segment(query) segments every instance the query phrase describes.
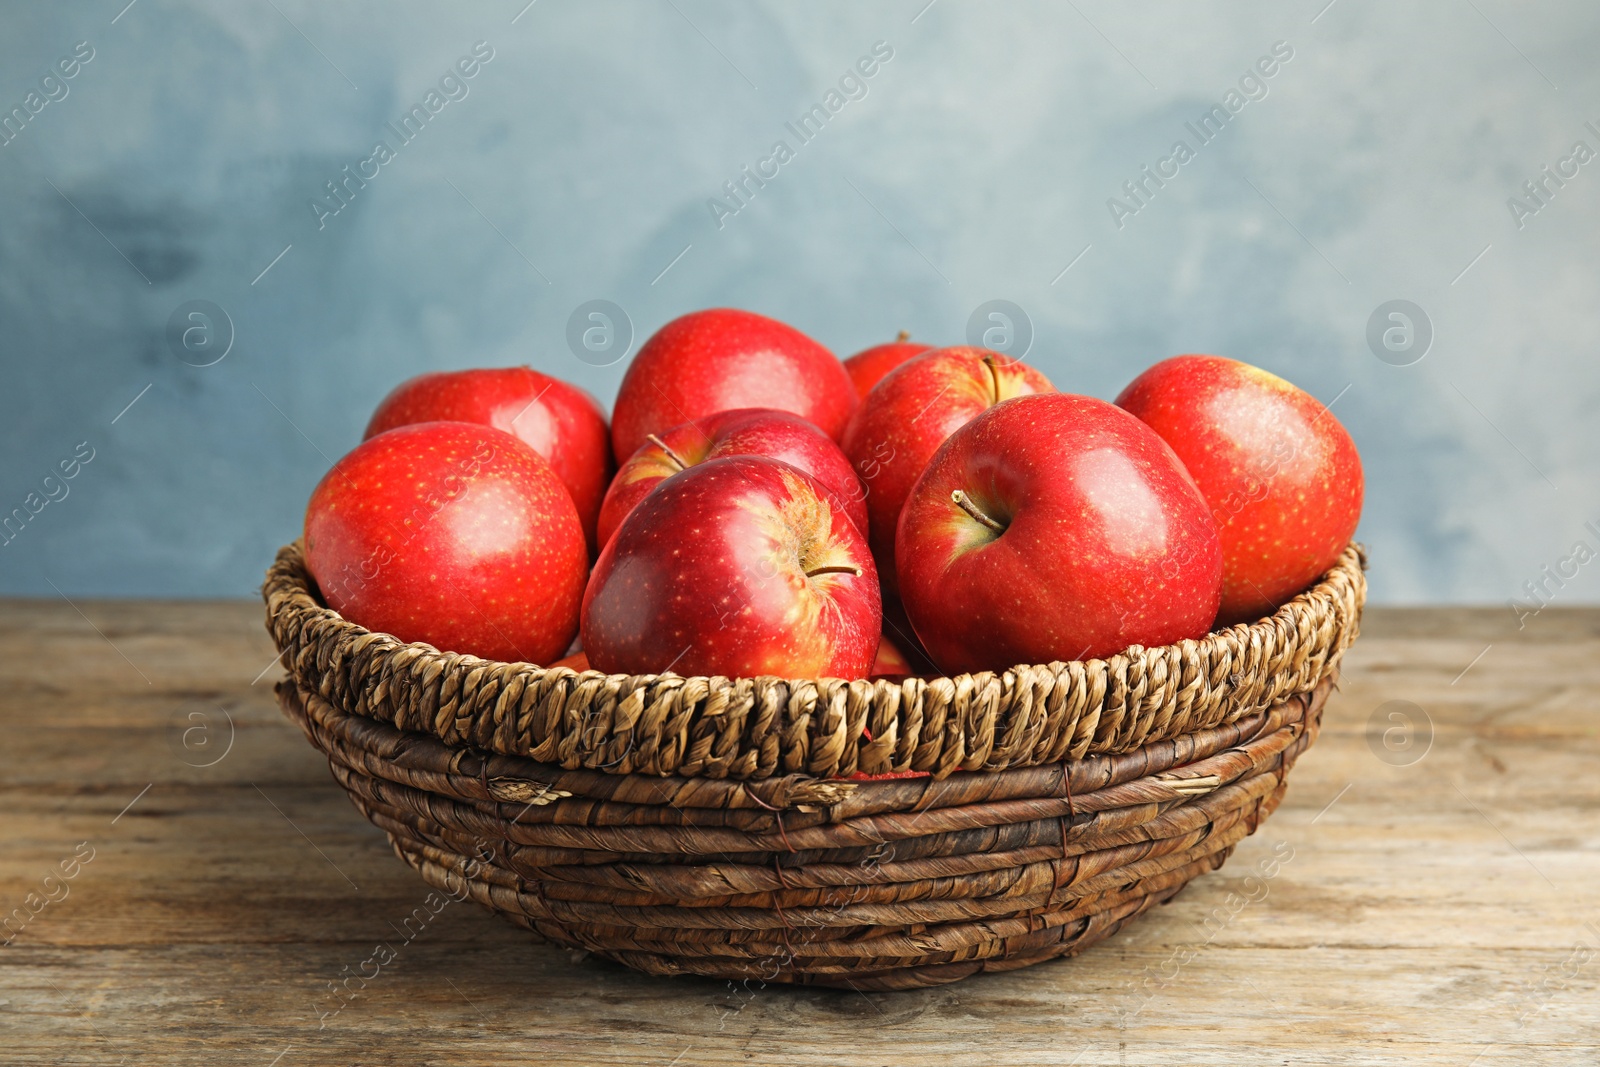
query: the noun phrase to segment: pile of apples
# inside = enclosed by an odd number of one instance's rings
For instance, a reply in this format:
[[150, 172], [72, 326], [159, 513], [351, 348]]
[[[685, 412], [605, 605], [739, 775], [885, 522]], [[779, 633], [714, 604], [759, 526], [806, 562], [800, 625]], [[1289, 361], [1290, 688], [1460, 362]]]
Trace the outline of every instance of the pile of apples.
[[332, 467], [310, 497], [303, 540], [308, 567], [328, 605], [365, 628], [485, 658], [631, 674], [866, 678], [975, 671], [1110, 655], [1134, 645], [1164, 645], [1268, 614], [1327, 572], [1355, 532], [1363, 497], [1362, 467], [1351, 437], [1324, 405], [1286, 381], [1250, 365], [1210, 355], [1179, 355], [1146, 369], [1112, 403], [1059, 391], [1035, 368], [979, 347], [934, 348], [901, 338], [841, 361], [790, 325], [747, 311], [711, 308], [670, 321], [644, 344], [622, 381], [611, 422], [587, 392], [526, 367], [425, 374], [401, 384], [378, 405], [361, 444]]

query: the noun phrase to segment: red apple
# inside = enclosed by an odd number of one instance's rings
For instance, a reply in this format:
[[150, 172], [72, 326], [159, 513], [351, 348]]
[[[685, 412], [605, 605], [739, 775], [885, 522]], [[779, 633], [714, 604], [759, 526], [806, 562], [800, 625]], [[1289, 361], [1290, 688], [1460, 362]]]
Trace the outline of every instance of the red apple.
[[612, 437], [615, 456], [630, 457], [651, 435], [722, 410], [761, 407], [790, 411], [812, 422], [837, 441], [858, 401], [848, 374], [831, 352], [793, 327], [758, 314], [736, 309], [710, 309], [689, 313], [664, 325], [642, 346], [623, 379], [613, 414]]
[[714, 414], [654, 435], [622, 465], [605, 496], [598, 524], [600, 544], [605, 544], [635, 505], [667, 478], [704, 461], [735, 455], [761, 455], [782, 461], [811, 476], [829, 495], [830, 502], [848, 516], [863, 532], [867, 526], [865, 493], [849, 462], [838, 446], [815, 425], [790, 412], [767, 409], [738, 409]]
[[892, 647], [907, 663], [909, 669], [906, 673], [919, 676], [932, 676], [941, 673], [916, 636], [902, 603], [896, 594], [885, 591], [883, 595], [883, 634], [886, 641], [892, 641]]
[[871, 544], [886, 590], [897, 588], [895, 569], [895, 538], [899, 515], [907, 494], [938, 448], [954, 431], [991, 406], [1014, 396], [1053, 391], [1051, 383], [1038, 370], [989, 350], [964, 346], [934, 350], [916, 357], [890, 372], [861, 404], [844, 437], [843, 448], [866, 486]]
[[870, 677], [897, 680], [912, 676], [918, 673], [911, 664], [906, 654], [886, 634], [881, 636], [871, 671]]
[[1275, 375], [1245, 363], [1210, 355], [1182, 355], [1157, 363], [1131, 382], [1116, 403], [1144, 421], [1175, 450], [1209, 502], [1223, 548], [1223, 590], [1219, 621], [1225, 625], [1267, 616], [1330, 569], [1353, 536], [1363, 507], [1364, 479], [1357, 448], [1346, 430], [1320, 401]]
[[463, 422], [429, 422], [400, 427], [368, 439], [334, 465], [311, 494], [305, 521], [305, 560], [328, 605], [362, 627], [451, 651], [492, 659], [550, 663], [563, 655], [576, 632], [588, 558], [573, 501], [549, 463], [523, 441], [499, 430]]
[[591, 669], [586, 653], [581, 650], [548, 665], [550, 668], [565, 667], [580, 673]]
[[704, 462], [665, 481], [632, 511], [602, 551], [585, 592], [582, 616], [583, 644], [593, 668], [607, 673], [857, 678], [868, 676], [879, 640], [881, 613], [877, 576], [864, 536], [808, 476], [776, 459], [736, 456]]
[[400, 384], [381, 401], [365, 430], [364, 440], [401, 425], [432, 421], [462, 421], [490, 426], [516, 435], [548, 461], [572, 497], [587, 537], [591, 556], [597, 551], [595, 528], [601, 501], [612, 472], [609, 432], [601, 406], [584, 390], [525, 366], [422, 374]]
[[1067, 393], [1020, 397], [995, 406], [951, 435], [911, 491], [899, 521], [898, 558], [902, 598], [916, 632], [943, 671], [957, 673], [1106, 656], [1134, 645], [1162, 645], [1206, 634], [1216, 613], [1221, 591], [1221, 548], [1207, 503], [1173, 451], [1153, 431], [1124, 411], [1097, 399]]
[[931, 350], [933, 346], [910, 342], [908, 331], [900, 331], [896, 341], [870, 347], [844, 360], [844, 365], [851, 378], [859, 397], [864, 398], [881, 379], [898, 366], [916, 356]]

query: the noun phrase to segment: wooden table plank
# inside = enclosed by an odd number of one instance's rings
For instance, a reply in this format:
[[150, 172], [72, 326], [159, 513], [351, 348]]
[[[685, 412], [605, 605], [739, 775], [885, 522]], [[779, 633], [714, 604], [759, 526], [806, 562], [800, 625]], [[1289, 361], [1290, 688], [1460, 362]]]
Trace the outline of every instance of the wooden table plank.
[[[429, 892], [350, 805], [318, 755], [276, 710], [269, 684], [278, 676], [256, 603], [0, 601], [0, 801], [0, 909], [55, 895], [0, 950], [0, 1026], [6, 1063], [342, 1064], [547, 1062], [880, 1064], [1500, 1063], [1595, 1064], [1600, 1049], [1600, 610], [1547, 610], [1520, 632], [1506, 609], [1371, 609], [1318, 743], [1297, 765], [1284, 806], [1222, 869], [1080, 958], [925, 991], [873, 995], [652, 979], [542, 945], [470, 905], [450, 903], [408, 944], [396, 929]], [[1388, 701], [1418, 704], [1433, 732], [1425, 756], [1401, 767], [1379, 758]], [[328, 987], [359, 970], [380, 941], [398, 947], [398, 956], [348, 1002]], [[94, 855], [65, 882], [46, 881], [80, 846]], [[1292, 853], [1273, 879], [1254, 880], [1257, 864]], [[1257, 898], [1230, 915], [1229, 892]]]

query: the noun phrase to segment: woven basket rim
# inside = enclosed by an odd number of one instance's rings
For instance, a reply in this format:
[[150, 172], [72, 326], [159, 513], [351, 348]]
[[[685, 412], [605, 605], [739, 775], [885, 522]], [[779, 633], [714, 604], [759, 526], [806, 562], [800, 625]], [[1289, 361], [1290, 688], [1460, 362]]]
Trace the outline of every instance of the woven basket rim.
[[263, 587], [268, 626], [296, 681], [349, 711], [464, 745], [567, 767], [625, 773], [747, 779], [795, 774], [832, 777], [916, 770], [943, 777], [958, 770], [994, 770], [1132, 751], [1141, 745], [1230, 722], [1310, 688], [1332, 671], [1357, 634], [1365, 592], [1365, 550], [1353, 541], [1322, 579], [1269, 616], [1165, 647], [1131, 647], [1106, 658], [1015, 666], [1004, 671], [888, 680], [733, 678], [663, 674], [629, 676], [489, 660], [367, 630], [322, 603], [297, 541], [281, 549]]
[[[548, 667], [525, 661], [503, 661], [440, 649], [426, 642], [407, 642], [381, 631], [370, 630], [350, 620], [324, 602], [305, 562], [301, 538], [280, 548], [262, 593], [270, 602], [274, 576], [288, 559], [300, 576], [289, 575], [290, 586], [298, 584], [317, 609], [354, 639], [376, 637], [464, 664], [490, 664], [515, 667], [539, 675], [558, 671], [577, 676], [628, 678], [641, 683], [669, 679], [689, 681], [740, 680], [734, 676], [679, 675], [673, 672], [633, 675], [611, 674], [596, 670], [576, 671], [568, 667]], [[1053, 661], [1048, 664], [1015, 664], [1001, 671], [971, 672], [953, 675], [927, 675], [909, 676], [925, 681], [944, 679], [956, 682], [1005, 673], [1012, 670], [1105, 662], [1134, 655], [1204, 645], [1231, 631], [1244, 631], [1271, 624], [1273, 620], [1307, 604], [1327, 589], [1341, 571], [1347, 571], [1353, 566], [1364, 574], [1368, 564], [1364, 544], [1351, 541], [1336, 562], [1318, 581], [1278, 608], [1274, 613], [1247, 623], [1239, 623], [1211, 631], [1201, 638], [1187, 639], [1165, 646], [1131, 645], [1112, 656], [1070, 661]], [[807, 681], [870, 682], [898, 687], [900, 682], [889, 678], [851, 679], [828, 676], [800, 679], [770, 675], [749, 677], [769, 678], [788, 682]]]

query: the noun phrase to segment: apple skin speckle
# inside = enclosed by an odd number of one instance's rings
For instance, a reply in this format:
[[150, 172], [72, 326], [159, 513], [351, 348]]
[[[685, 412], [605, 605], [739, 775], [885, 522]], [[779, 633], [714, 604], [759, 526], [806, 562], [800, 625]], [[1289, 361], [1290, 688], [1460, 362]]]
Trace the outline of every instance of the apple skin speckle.
[[837, 441], [857, 403], [856, 390], [842, 364], [825, 347], [789, 325], [746, 310], [716, 308], [691, 312], [664, 325], [643, 345], [625, 373], [614, 408], [612, 428], [614, 454], [620, 459], [630, 456], [647, 441], [647, 436], [723, 410], [763, 407], [793, 412], [818, 426], [828, 436]]
[[867, 348], [844, 360], [843, 364], [849, 374], [858, 394], [863, 400], [880, 381], [898, 366], [932, 349], [930, 345], [909, 341], [906, 334], [902, 333], [901, 339]]
[[597, 553], [596, 525], [602, 499], [613, 472], [609, 428], [598, 402], [583, 389], [525, 366], [426, 373], [402, 382], [379, 403], [364, 433], [364, 440], [406, 424], [439, 421], [457, 421], [486, 425], [516, 435], [548, 461], [574, 501], [588, 538], [591, 557]]
[[305, 518], [305, 550], [308, 567], [329, 607], [368, 629], [490, 659], [550, 663], [564, 655], [576, 631], [588, 559], [584, 533], [572, 498], [551, 466], [530, 446], [507, 432], [461, 421], [408, 424], [372, 437], [336, 463], [312, 493]]
[[998, 402], [1017, 396], [1055, 390], [1049, 380], [1035, 368], [986, 349], [965, 346], [929, 350], [906, 361], [884, 376], [862, 402], [844, 435], [842, 446], [866, 485], [871, 544], [887, 590], [896, 590], [895, 546], [898, 517], [911, 488], [940, 446], [953, 432]]
[[1180, 355], [1156, 364], [1137, 377], [1119, 396], [1116, 403], [1146, 423], [1172, 447], [1194, 479], [1211, 508], [1222, 541], [1224, 565], [1223, 597], [1218, 621], [1222, 624], [1250, 621], [1266, 615], [1327, 573], [1356, 532], [1363, 504], [1364, 480], [1360, 456], [1348, 432], [1320, 401], [1274, 374], [1238, 361], [1210, 355]]
[[[1154, 646], [1202, 636], [1210, 629], [1221, 598], [1221, 546], [1206, 502], [1169, 447], [1137, 418], [1101, 400], [1072, 394], [1044, 393], [1011, 398], [987, 410], [949, 436], [914, 486], [901, 513], [897, 544], [901, 597], [917, 635], [940, 668], [951, 673], [1108, 656], [1135, 644]], [[994, 530], [955, 501], [957, 491], [1002, 531]]]
[[812, 477], [778, 460], [756, 456], [734, 456], [702, 462], [664, 481], [631, 511], [601, 553], [585, 592], [582, 616], [583, 647], [595, 669], [614, 673], [695, 675], [864, 678], [872, 668], [881, 634], [882, 610], [877, 574], [864, 535]]
[[721, 411], [661, 432], [626, 459], [606, 493], [599, 512], [598, 539], [603, 547], [633, 507], [665, 480], [704, 461], [736, 455], [758, 455], [780, 460], [806, 473], [828, 491], [835, 506], [844, 511], [864, 532], [867, 528], [866, 492], [840, 447], [817, 426], [795, 414], [770, 408], [747, 408]]

